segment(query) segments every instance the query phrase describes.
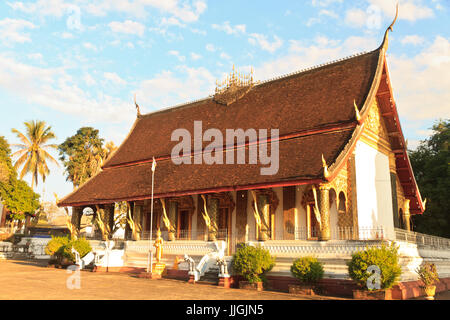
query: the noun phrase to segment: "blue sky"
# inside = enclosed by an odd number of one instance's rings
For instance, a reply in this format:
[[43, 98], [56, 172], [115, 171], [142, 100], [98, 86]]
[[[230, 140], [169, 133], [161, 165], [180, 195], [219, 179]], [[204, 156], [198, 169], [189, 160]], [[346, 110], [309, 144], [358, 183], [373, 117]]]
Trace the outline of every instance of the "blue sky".
[[[248, 72], [253, 66], [256, 80], [264, 80], [364, 51], [376, 49], [382, 41], [384, 32], [394, 17], [396, 0], [383, 0], [233, 1], [181, 0], [55, 0], [21, 1], [8, 0], [0, 2], [0, 132], [11, 144], [19, 141], [11, 132], [11, 128], [24, 129], [23, 122], [34, 119], [45, 120], [57, 135], [56, 143], [60, 143], [82, 126], [92, 126], [99, 129], [102, 137], [119, 145], [130, 129], [136, 115], [132, 97], [135, 93], [143, 113], [205, 97], [213, 93], [216, 79], [222, 80], [235, 64], [240, 71]], [[403, 130], [411, 148], [430, 134], [429, 129], [436, 119], [450, 117], [450, 25], [450, 0], [400, 0], [400, 16], [390, 37], [388, 57], [395, 98], [399, 109]], [[51, 165], [51, 173], [45, 184], [45, 193], [41, 182], [36, 190], [47, 200], [54, 200], [53, 191], [61, 197], [72, 191], [72, 184], [65, 182], [64, 170]]]

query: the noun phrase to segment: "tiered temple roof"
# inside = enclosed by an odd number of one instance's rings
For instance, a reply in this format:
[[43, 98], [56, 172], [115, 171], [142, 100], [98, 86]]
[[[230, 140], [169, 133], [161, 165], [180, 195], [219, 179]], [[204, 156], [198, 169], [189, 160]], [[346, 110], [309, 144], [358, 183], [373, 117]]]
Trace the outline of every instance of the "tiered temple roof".
[[[390, 133], [390, 142], [397, 156], [396, 163], [399, 169], [399, 178], [406, 192], [406, 197], [411, 198], [411, 213], [423, 213], [423, 206], [406, 151], [404, 140], [390, 86], [385, 57], [387, 42], [386, 38], [381, 47], [373, 51], [254, 85], [227, 105], [219, 102], [212, 96], [205, 99], [152, 113], [138, 116], [130, 133], [116, 152], [103, 166], [103, 170], [61, 201], [59, 206], [77, 206], [139, 200], [151, 198], [152, 158], [155, 157], [158, 165], [155, 174], [154, 198], [181, 195], [318, 183], [333, 179], [349, 157], [363, 129], [362, 123], [374, 99], [378, 100], [387, 127]], [[211, 128], [219, 129], [225, 137], [225, 129], [279, 129], [279, 172], [274, 175], [260, 175], [260, 168], [265, 165], [214, 164], [189, 164], [175, 165], [170, 158], [172, 149], [179, 141], [171, 142], [171, 133], [180, 127], [194, 133], [194, 121], [202, 121], [204, 131]], [[330, 177], [324, 177], [322, 162], [322, 153], [329, 167]], [[355, 101], [362, 119], [357, 119], [354, 105]]]

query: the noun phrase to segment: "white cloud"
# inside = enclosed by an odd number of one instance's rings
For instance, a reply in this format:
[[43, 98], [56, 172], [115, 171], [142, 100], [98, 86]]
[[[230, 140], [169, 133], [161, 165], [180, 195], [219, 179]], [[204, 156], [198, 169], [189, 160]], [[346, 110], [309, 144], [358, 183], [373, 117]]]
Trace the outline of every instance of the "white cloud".
[[256, 33], [251, 33], [250, 36], [248, 40], [250, 44], [255, 45], [259, 45], [261, 49], [267, 51], [271, 53], [273, 53], [277, 50], [283, 45], [283, 40], [276, 36], [274, 36], [274, 41], [270, 42], [265, 35]]
[[405, 45], [408, 44], [415, 45], [415, 46], [423, 44], [425, 40], [423, 37], [416, 35], [407, 35], [409, 36], [405, 36], [401, 41], [401, 43]]
[[185, 27], [186, 25], [181, 23], [179, 20], [179, 19], [172, 17], [167, 18], [163, 17], [161, 20], [161, 25], [164, 26], [172, 26]]
[[85, 74], [83, 77], [83, 79], [86, 85], [88, 86], [92, 86], [97, 84], [97, 81], [89, 74]]
[[144, 35], [145, 30], [145, 26], [141, 23], [129, 20], [127, 20], [123, 22], [119, 22], [115, 21], [108, 24], [108, 25], [113, 32], [118, 33], [137, 35], [141, 37]]
[[330, 40], [325, 37], [317, 37], [313, 44], [306, 45], [303, 41], [293, 40], [289, 40], [289, 53], [274, 60], [266, 62], [255, 68], [255, 77], [259, 80], [264, 80], [290, 73], [334, 60], [339, 59], [366, 50], [372, 50], [377, 47], [377, 39], [365, 37], [356, 37], [352, 36], [343, 41]]
[[94, 1], [78, 0], [74, 1], [58, 0], [39, 0], [33, 3], [17, 1], [9, 2], [8, 5], [15, 10], [21, 11], [30, 14], [39, 15], [44, 17], [49, 16], [61, 17], [69, 12], [71, 8], [75, 7], [79, 8], [82, 13], [97, 16], [105, 16], [111, 12], [123, 13], [141, 18], [146, 17], [149, 13], [149, 9], [155, 9], [164, 14], [172, 16], [186, 23], [194, 22], [198, 20], [199, 16], [206, 10], [207, 6], [203, 0], [186, 1], [172, 0], [138, 0], [134, 1], [126, 0], [100, 0]]
[[143, 98], [142, 106], [150, 106], [152, 109], [171, 106], [177, 104], [203, 98], [214, 92], [216, 78], [212, 75], [210, 71], [203, 67], [197, 68], [190, 68], [186, 66], [178, 66], [174, 72], [170, 71], [164, 71], [160, 73], [153, 78], [141, 82], [137, 95]]
[[232, 57], [227, 54], [228, 53], [223, 52], [220, 54], [220, 58], [227, 60], [230, 60], [231, 58]]
[[201, 35], [205, 36], [207, 34], [205, 30], [195, 29], [197, 28], [193, 28], [191, 29], [190, 29], [192, 33]]
[[44, 17], [49, 16], [61, 17], [68, 12], [68, 10], [74, 6], [72, 3], [67, 2], [64, 0], [39, 0], [35, 2], [28, 2], [24, 3], [20, 1], [8, 2], [7, 3], [10, 7], [16, 10], [24, 12], [28, 14], [39, 15]]
[[186, 57], [180, 54], [178, 51], [174, 50], [171, 50], [167, 53], [170, 55], [172, 55], [178, 58], [179, 61], [184, 62], [186, 59]]
[[98, 51], [97, 47], [93, 44], [89, 42], [85, 42], [84, 44], [83, 42], [83, 47], [89, 50], [95, 51], [96, 52]]
[[310, 27], [315, 24], [320, 22], [320, 19], [318, 18], [313, 18], [315, 17], [308, 19], [307, 23], [306, 21], [306, 26], [309, 27]]
[[191, 55], [191, 59], [195, 61], [201, 59], [202, 57], [202, 56], [193, 52], [189, 55]]
[[[399, 0], [399, 19], [402, 19], [410, 21], [417, 21], [415, 20], [430, 18], [434, 16], [433, 10], [429, 7], [425, 5], [426, 1], [420, 0]], [[393, 18], [395, 14], [396, 1], [388, 0], [366, 0], [371, 4], [376, 6], [380, 8], [383, 13], [389, 18]]]
[[36, 60], [41, 60], [43, 59], [43, 55], [39, 53], [30, 53], [32, 54], [28, 54], [27, 56], [29, 59]]
[[346, 24], [356, 28], [360, 28], [366, 25], [367, 19], [367, 17], [366, 12], [360, 9], [348, 9], [346, 13], [345, 20]]
[[0, 54], [0, 87], [28, 103], [51, 109], [82, 118], [89, 122], [113, 122], [118, 123], [131, 120], [135, 115], [134, 111], [130, 103], [126, 103], [120, 99], [106, 94], [100, 91], [96, 93], [96, 97], [94, 97], [84, 90], [79, 87], [70, 74], [63, 68], [46, 68], [36, 67], [19, 62], [13, 58]]
[[327, 7], [333, 4], [334, 3], [341, 3], [344, 1], [342, 0], [312, 0], [312, 5], [315, 6]]
[[104, 74], [103, 74], [105, 79], [113, 83], [113, 84], [120, 85], [126, 85], [127, 82], [118, 75], [116, 73], [110, 72], [104, 72]]
[[393, 87], [394, 93], [399, 110], [400, 115], [408, 119], [417, 120], [444, 118], [450, 117], [450, 82], [450, 38], [445, 38], [438, 35], [431, 46], [427, 47], [417, 55], [411, 58], [392, 54], [388, 59]]
[[18, 19], [4, 18], [6, 19], [0, 20], [0, 39], [4, 44], [9, 45], [15, 43], [20, 43], [31, 42], [30, 35], [24, 32], [23, 33], [23, 29], [33, 29], [37, 27], [34, 24], [26, 20]]
[[215, 52], [216, 50], [215, 46], [212, 44], [207, 44], [206, 46], [206, 50], [210, 52]]
[[229, 21], [227, 21], [220, 25], [216, 24], [212, 24], [212, 28], [220, 31], [224, 31], [226, 33], [230, 35], [233, 34], [245, 34], [246, 32], [246, 25], [244, 24], [237, 25], [233, 26], [231, 26]]
[[66, 39], [72, 39], [74, 37], [73, 34], [72, 34], [68, 32], [64, 32], [61, 34], [61, 38]]
[[322, 9], [319, 13], [320, 16], [326, 16], [337, 19], [339, 17], [337, 13], [331, 10]]

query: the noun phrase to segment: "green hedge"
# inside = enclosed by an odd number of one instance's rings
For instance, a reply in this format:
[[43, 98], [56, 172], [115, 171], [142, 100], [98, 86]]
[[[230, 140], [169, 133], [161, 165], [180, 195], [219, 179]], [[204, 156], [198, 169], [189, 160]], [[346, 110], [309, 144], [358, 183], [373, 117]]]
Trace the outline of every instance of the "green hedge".
[[367, 288], [367, 281], [373, 275], [368, 269], [371, 266], [375, 266], [379, 268], [381, 272], [380, 277], [380, 285], [381, 289], [388, 289], [395, 285], [399, 279], [401, 274], [401, 269], [399, 262], [398, 248], [392, 243], [390, 246], [382, 245], [381, 248], [366, 248], [366, 250], [355, 253], [352, 255], [352, 259], [347, 263], [349, 276], [361, 287]]
[[245, 245], [238, 249], [233, 258], [233, 269], [237, 274], [242, 275], [245, 279], [251, 283], [265, 281], [265, 274], [273, 268], [275, 264], [275, 258], [270, 255], [269, 251], [260, 247], [256, 247], [247, 245]]
[[290, 270], [294, 277], [295, 277], [303, 283], [308, 284], [312, 284], [322, 279], [324, 274], [323, 264], [316, 259], [316, 258], [308, 256], [309, 257], [303, 257], [295, 260], [292, 265]]

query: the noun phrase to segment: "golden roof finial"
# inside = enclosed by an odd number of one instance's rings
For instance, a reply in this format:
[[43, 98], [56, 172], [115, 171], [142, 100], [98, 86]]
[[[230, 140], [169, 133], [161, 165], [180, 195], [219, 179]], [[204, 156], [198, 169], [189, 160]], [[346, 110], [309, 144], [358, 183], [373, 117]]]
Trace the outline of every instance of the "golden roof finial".
[[354, 100], [354, 105], [356, 116], [356, 120], [360, 123], [361, 121], [361, 117], [358, 107], [356, 103], [356, 100]]
[[324, 173], [324, 177], [327, 179], [330, 176], [328, 170], [328, 166], [325, 159], [323, 153], [322, 155], [322, 161]]
[[253, 84], [253, 67], [251, 67], [251, 74], [246, 75], [241, 72], [238, 72], [238, 71], [233, 63], [233, 68], [231, 73], [227, 74], [225, 80], [222, 82], [216, 81], [216, 88], [215, 92], [217, 93], [221, 93], [232, 87], [243, 87], [252, 86]]

